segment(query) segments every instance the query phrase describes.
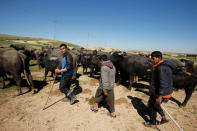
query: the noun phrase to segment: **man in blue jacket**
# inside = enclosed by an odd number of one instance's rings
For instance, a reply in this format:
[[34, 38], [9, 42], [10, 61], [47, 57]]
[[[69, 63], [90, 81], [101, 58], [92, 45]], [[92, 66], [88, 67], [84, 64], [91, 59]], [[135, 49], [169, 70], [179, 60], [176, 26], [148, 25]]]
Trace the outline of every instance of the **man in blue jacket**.
[[[159, 51], [155, 51], [151, 53], [151, 58], [153, 61], [154, 66], [153, 67], [151, 82], [150, 89], [149, 88], [150, 97], [148, 102], [148, 106], [150, 110], [150, 122], [146, 122], [145, 125], [151, 127], [156, 128], [156, 125], [159, 124], [163, 124], [169, 121], [166, 117], [161, 107], [161, 103], [166, 99], [168, 99], [172, 96], [173, 88], [173, 74], [172, 70], [174, 69], [174, 65], [169, 61], [164, 61], [162, 58], [162, 53]], [[156, 122], [157, 112], [161, 115], [162, 118], [160, 122]]]
[[70, 89], [71, 83], [71, 81], [74, 70], [73, 63], [73, 58], [71, 54], [69, 52], [66, 44], [62, 44], [61, 43], [60, 48], [62, 55], [62, 68], [60, 69], [55, 69], [55, 73], [61, 73], [62, 77], [61, 78], [60, 85], [59, 87], [61, 92], [65, 94], [65, 98], [62, 99], [63, 103], [64, 102], [70, 101], [70, 104], [73, 104], [75, 102], [76, 98], [76, 97], [73, 92], [72, 93]]

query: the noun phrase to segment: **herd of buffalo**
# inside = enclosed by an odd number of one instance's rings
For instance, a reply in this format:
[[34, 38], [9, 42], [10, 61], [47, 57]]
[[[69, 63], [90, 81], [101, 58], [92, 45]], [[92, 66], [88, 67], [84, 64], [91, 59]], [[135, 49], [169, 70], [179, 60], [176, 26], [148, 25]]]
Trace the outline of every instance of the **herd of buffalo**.
[[[74, 72], [73, 79], [77, 79], [77, 70], [79, 66], [83, 66], [83, 74], [90, 73], [90, 76], [93, 77], [99, 72], [101, 66], [99, 61], [98, 56], [105, 54], [112, 62], [115, 65], [117, 74], [116, 73], [117, 84], [128, 83], [128, 89], [132, 88], [133, 83], [136, 83], [138, 79], [141, 79], [149, 82], [151, 77], [152, 60], [148, 56], [144, 55], [138, 55], [130, 54], [123, 52], [119, 51], [111, 52], [106, 52], [95, 50], [89, 50], [82, 48], [73, 48], [69, 50], [73, 57]], [[8, 48], [0, 48], [0, 79], [3, 84], [1, 88], [5, 87], [6, 74], [12, 75], [15, 82], [18, 87], [18, 95], [22, 94], [21, 85], [22, 80], [21, 73], [24, 73], [26, 79], [29, 86], [33, 93], [37, 93], [37, 89], [34, 86], [30, 70], [30, 59], [36, 59], [39, 66], [45, 69], [44, 80], [45, 82], [47, 77], [48, 72], [54, 73], [55, 68], [61, 68], [61, 53], [58, 47], [48, 46], [43, 46], [41, 50], [29, 48], [24, 45], [13, 44], [9, 46], [16, 50], [12, 50]], [[179, 106], [185, 106], [190, 98], [197, 84], [197, 70], [194, 66], [194, 62], [186, 59], [167, 59], [174, 63], [175, 67], [173, 74], [173, 83], [175, 89], [184, 89], [186, 95], [183, 103], [180, 103]], [[90, 72], [87, 72], [88, 67], [90, 70]]]

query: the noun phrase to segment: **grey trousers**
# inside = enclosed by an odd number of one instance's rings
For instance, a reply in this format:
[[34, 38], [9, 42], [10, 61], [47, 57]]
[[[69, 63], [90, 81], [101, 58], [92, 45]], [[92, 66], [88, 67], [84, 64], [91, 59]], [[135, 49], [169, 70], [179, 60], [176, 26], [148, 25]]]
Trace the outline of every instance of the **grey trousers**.
[[98, 87], [95, 95], [95, 101], [96, 103], [100, 103], [101, 101], [105, 99], [106, 102], [109, 107], [111, 113], [114, 112], [115, 112], [114, 99], [115, 99], [114, 96], [114, 89], [113, 89], [109, 91], [108, 90], [108, 94], [109, 95], [105, 96], [102, 88]]

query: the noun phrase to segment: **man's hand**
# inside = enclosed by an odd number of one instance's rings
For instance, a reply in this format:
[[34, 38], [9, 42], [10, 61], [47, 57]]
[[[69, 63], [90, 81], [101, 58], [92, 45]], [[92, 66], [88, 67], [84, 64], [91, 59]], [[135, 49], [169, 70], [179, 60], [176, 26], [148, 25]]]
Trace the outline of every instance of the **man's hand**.
[[104, 95], [107, 96], [109, 94], [106, 92], [104, 92]]
[[55, 69], [55, 73], [57, 74], [61, 72], [61, 69], [57, 69], [59, 68]]
[[162, 98], [162, 96], [159, 96], [156, 100], [157, 105], [158, 104], [161, 104]]

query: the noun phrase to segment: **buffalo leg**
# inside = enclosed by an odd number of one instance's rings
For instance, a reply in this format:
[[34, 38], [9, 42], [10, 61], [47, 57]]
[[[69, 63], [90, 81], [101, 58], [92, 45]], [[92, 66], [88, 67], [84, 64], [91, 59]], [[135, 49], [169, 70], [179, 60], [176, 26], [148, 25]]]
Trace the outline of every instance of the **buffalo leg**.
[[48, 70], [45, 68], [44, 80], [42, 81], [46, 81], [47, 76], [48, 74]]
[[50, 77], [53, 77], [54, 73], [52, 71]]
[[131, 90], [133, 82], [134, 77], [135, 76], [131, 74], [130, 76], [129, 74], [129, 90]]
[[[120, 75], [118, 76], [120, 76], [118, 80], [117, 85], [118, 85], [122, 84], [124, 76], [125, 75], [124, 72], [120, 71]], [[118, 74], [117, 73], [117, 75], [118, 75]]]
[[119, 85], [119, 80], [120, 78], [119, 73], [120, 72], [116, 71], [116, 77], [114, 78], [116, 78], [115, 82], [116, 80], [116, 85]]
[[21, 86], [22, 80], [21, 76], [18, 74], [14, 74], [13, 77], [16, 83], [18, 92], [17, 95], [17, 96], [22, 95], [22, 90]]
[[31, 92], [31, 89], [33, 94], [37, 92], [34, 86], [33, 80], [30, 72], [28, 71], [27, 75], [28, 79], [28, 80], [30, 83], [29, 88]]
[[84, 65], [83, 68], [83, 74], [85, 74], [86, 67]]
[[185, 94], [186, 94], [184, 102], [179, 106], [181, 106], [185, 107], [188, 101], [191, 97], [192, 96], [193, 88], [191, 87], [187, 88], [185, 88]]
[[138, 83], [138, 76], [136, 74], [134, 77], [134, 83]]
[[5, 84], [4, 79], [3, 77], [0, 77], [0, 82], [2, 83], [2, 87], [0, 87], [1, 89], [5, 88]]
[[88, 72], [88, 67], [85, 67], [85, 74], [89, 73]]
[[91, 70], [90, 73], [90, 77], [93, 77], [94, 75], [94, 68], [92, 64], [90, 70]]

